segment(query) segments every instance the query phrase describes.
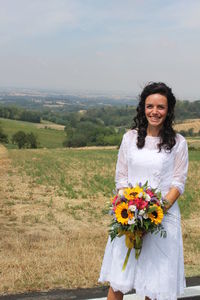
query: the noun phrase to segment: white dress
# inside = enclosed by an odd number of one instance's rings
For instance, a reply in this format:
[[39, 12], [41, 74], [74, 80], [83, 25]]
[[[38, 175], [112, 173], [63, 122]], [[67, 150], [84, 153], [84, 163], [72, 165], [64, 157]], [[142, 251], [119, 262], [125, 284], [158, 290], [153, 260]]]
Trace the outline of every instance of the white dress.
[[[127, 253], [127, 249], [124, 236], [115, 238], [112, 243], [109, 236], [105, 252], [100, 275], [99, 282], [109, 282], [114, 291], [119, 291], [126, 293], [134, 288], [137, 294], [143, 296], [147, 296], [152, 299], [163, 300], [176, 300], [178, 296], [182, 294], [185, 286], [184, 264], [182, 238], [179, 205], [176, 201], [173, 206], [169, 209], [170, 214], [165, 216], [163, 220], [163, 224], [167, 233], [167, 238], [161, 238], [160, 235], [148, 234], [144, 237], [142, 250], [138, 260], [135, 259], [135, 250], [132, 249], [125, 271], [121, 271]], [[146, 136], [145, 145], [142, 149], [138, 149], [136, 144], [137, 140], [137, 131], [131, 130], [124, 135], [119, 151], [116, 169], [116, 188], [127, 187], [129, 182], [133, 185], [140, 182], [145, 183], [147, 179], [151, 187], [158, 188], [164, 197], [172, 186], [177, 188], [182, 195], [184, 189], [185, 181], [187, 176], [188, 162], [188, 152], [186, 140], [179, 134], [176, 135], [176, 143], [171, 152], [167, 152], [163, 150], [159, 152], [157, 145], [159, 141], [159, 137]]]

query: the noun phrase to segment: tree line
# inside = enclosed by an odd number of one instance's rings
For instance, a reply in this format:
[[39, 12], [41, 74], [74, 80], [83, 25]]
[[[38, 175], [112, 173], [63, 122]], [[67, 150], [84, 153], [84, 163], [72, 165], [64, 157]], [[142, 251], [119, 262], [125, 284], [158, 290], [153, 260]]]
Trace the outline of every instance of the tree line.
[[[15, 118], [20, 119], [19, 116], [24, 120], [29, 121], [33, 120], [36, 121], [38, 116], [39, 122], [42, 119], [65, 125], [66, 138], [63, 145], [66, 147], [77, 147], [97, 145], [98, 146], [115, 145], [119, 145], [121, 141], [121, 138], [126, 129], [131, 128], [134, 116], [136, 115], [136, 107], [126, 105], [123, 107], [107, 106], [74, 112], [56, 112], [47, 109], [40, 112], [30, 111], [24, 110], [14, 107], [0, 107], [0, 117]], [[177, 101], [176, 110], [176, 120], [181, 120], [191, 118], [200, 118], [200, 101], [191, 102], [187, 101]], [[21, 140], [25, 140], [23, 145], [19, 147], [32, 147], [30, 142], [30, 137], [26, 137], [21, 132], [19, 136]], [[180, 132], [185, 136], [195, 136], [194, 132], [191, 129], [187, 132]], [[14, 143], [18, 143], [15, 138], [11, 140]], [[2, 139], [6, 140], [5, 135]]]
[[41, 121], [41, 117], [40, 112], [35, 111], [27, 110], [13, 106], [7, 106], [9, 107], [4, 106], [0, 106], [0, 117], [10, 119], [24, 121], [35, 123], [40, 123]]
[[[22, 108], [15, 106], [6, 106], [0, 105], [0, 117], [5, 118], [11, 119], [31, 122], [36, 123], [40, 123], [41, 119], [49, 121], [66, 126], [74, 120], [81, 120], [79, 119], [90, 121], [94, 123], [99, 122], [106, 126], [119, 126], [130, 127], [132, 120], [136, 113], [136, 106], [131, 105], [119, 106], [105, 106], [94, 108], [90, 108], [86, 110], [73, 112], [64, 110], [57, 111], [52, 108], [48, 108], [37, 110], [30, 110]], [[200, 118], [200, 100], [192, 102], [188, 101], [180, 101], [178, 100], [176, 104], [175, 114], [176, 116], [176, 120], [181, 121], [185, 119], [189, 119]]]
[[187, 130], [180, 130], [179, 133], [185, 137], [199, 137], [200, 135], [200, 129], [198, 132], [194, 132], [194, 128], [190, 128]]

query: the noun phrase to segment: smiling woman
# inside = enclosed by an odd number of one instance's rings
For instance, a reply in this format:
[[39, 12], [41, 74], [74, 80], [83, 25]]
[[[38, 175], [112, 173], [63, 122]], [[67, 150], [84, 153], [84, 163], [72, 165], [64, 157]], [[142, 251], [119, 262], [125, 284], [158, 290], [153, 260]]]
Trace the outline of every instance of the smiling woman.
[[[143, 248], [137, 261], [135, 257], [134, 248], [131, 252], [125, 270], [122, 268], [126, 254], [126, 244], [123, 236], [117, 238], [112, 241], [108, 239], [99, 280], [100, 282], [109, 281], [110, 285], [108, 296], [108, 300], [119, 300], [123, 299], [123, 294], [134, 288], [137, 294], [144, 296], [146, 300], [152, 299], [161, 300], [176, 300], [178, 295], [183, 293], [185, 285], [183, 252], [180, 216], [179, 206], [176, 200], [183, 193], [185, 181], [187, 176], [188, 158], [187, 143], [183, 136], [176, 134], [172, 126], [174, 118], [174, 111], [176, 100], [170, 88], [163, 83], [156, 83], [154, 82], [147, 85], [141, 93], [136, 117], [134, 118], [135, 124], [131, 130], [125, 133], [119, 150], [118, 159], [116, 167], [116, 189], [125, 196], [126, 192], [122, 191], [130, 185], [134, 186], [138, 183], [144, 184], [147, 181], [149, 186], [159, 190], [166, 201], [164, 209], [166, 214], [163, 217], [163, 210], [159, 209], [151, 213], [150, 220], [156, 224], [162, 222], [167, 235], [165, 239], [161, 239], [159, 235], [152, 234], [148, 233], [143, 236]], [[125, 227], [129, 218], [129, 207], [122, 203], [115, 215]]]
[[168, 104], [166, 96], [159, 94], [152, 94], [147, 97], [145, 103], [145, 115], [148, 122], [148, 129], [147, 136], [151, 131], [154, 136], [158, 136], [159, 132], [162, 127], [162, 125], [164, 122], [166, 118], [168, 109]]

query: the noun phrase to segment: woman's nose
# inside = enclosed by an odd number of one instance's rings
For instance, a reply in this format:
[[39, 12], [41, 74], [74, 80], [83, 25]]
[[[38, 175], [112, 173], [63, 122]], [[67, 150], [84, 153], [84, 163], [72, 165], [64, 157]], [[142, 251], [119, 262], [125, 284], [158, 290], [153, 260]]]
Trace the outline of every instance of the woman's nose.
[[152, 113], [157, 114], [157, 107], [153, 107]]

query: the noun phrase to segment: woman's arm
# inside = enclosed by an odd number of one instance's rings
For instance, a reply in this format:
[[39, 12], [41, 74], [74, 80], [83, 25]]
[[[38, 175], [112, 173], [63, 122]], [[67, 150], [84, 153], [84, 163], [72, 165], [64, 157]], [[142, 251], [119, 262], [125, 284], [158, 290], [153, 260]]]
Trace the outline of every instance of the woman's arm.
[[180, 194], [179, 190], [175, 187], [172, 187], [169, 191], [165, 196], [166, 201], [165, 208], [167, 210], [175, 203], [178, 198], [179, 198]]
[[121, 145], [118, 152], [118, 156], [117, 160], [115, 178], [116, 188], [118, 191], [127, 187], [128, 185], [128, 171], [127, 152], [126, 137], [124, 134]]
[[181, 136], [179, 135], [178, 137], [179, 139], [174, 161], [174, 168], [172, 181], [170, 190], [168, 192], [165, 196], [165, 200], [166, 198], [167, 202], [165, 205], [167, 211], [173, 204], [174, 204], [181, 194], [183, 194], [184, 190], [185, 182], [187, 177], [188, 165], [188, 152], [187, 143], [185, 139]]

